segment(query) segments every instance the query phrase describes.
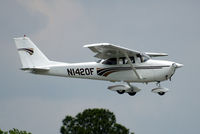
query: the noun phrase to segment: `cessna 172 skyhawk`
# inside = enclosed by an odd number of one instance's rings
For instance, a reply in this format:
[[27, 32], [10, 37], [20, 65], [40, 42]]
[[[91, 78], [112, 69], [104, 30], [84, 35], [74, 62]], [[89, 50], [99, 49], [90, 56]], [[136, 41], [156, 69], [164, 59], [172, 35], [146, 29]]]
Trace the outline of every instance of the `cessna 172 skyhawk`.
[[181, 67], [184, 65], [174, 62], [161, 60], [157, 60], [151, 59], [152, 57], [167, 56], [167, 53], [142, 53], [138, 51], [132, 50], [122, 47], [107, 43], [100, 43], [87, 45], [83, 46], [88, 48], [96, 54], [95, 57], [101, 59], [97, 62], [73, 63], [54, 62], [48, 59], [36, 46], [28, 37], [24, 36], [25, 37], [14, 38], [20, 58], [22, 65], [21, 71], [22, 70], [35, 74], [67, 77], [88, 79], [103, 80], [113, 82], [123, 82], [128, 84], [118, 84], [113, 86], [109, 86], [108, 89], [116, 91], [120, 94], [127, 93], [132, 96], [141, 90], [135, 86], [134, 86], [129, 83], [134, 82], [142, 83], [157, 82], [157, 87], [151, 91], [160, 95], [163, 95], [169, 90], [160, 86], [160, 81], [170, 80], [176, 69]]

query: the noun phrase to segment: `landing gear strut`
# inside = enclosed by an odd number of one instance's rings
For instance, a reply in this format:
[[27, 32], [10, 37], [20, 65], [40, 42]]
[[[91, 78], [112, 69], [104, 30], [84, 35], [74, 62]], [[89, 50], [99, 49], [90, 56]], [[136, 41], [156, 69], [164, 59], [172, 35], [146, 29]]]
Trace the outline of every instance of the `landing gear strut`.
[[161, 81], [157, 81], [156, 86], [161, 87], [160, 82]]
[[[158, 95], [162, 96], [163, 94], [164, 96], [165, 92], [161, 91], [157, 93], [159, 94]], [[159, 88], [161, 88], [161, 85], [159, 80], [156, 84], [158, 87]]]

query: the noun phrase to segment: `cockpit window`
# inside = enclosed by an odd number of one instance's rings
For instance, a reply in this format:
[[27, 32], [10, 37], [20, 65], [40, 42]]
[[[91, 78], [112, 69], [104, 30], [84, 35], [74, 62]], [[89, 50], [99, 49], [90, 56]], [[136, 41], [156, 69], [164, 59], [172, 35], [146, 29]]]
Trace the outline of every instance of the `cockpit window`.
[[[102, 64], [110, 65], [114, 65], [121, 64], [119, 65], [125, 64], [129, 64], [128, 61], [129, 60], [125, 57], [120, 57], [118, 60], [118, 64], [117, 62], [117, 58], [110, 58], [103, 61]], [[137, 61], [138, 61], [142, 63], [147, 61], [148, 59], [149, 61], [149, 57], [145, 55], [141, 54], [137, 54], [139, 55], [136, 55], [136, 57], [133, 56], [129, 57], [131, 61], [131, 63], [135, 63], [137, 57]], [[97, 63], [100, 63], [102, 61], [97, 61]]]
[[143, 60], [143, 62], [145, 62], [150, 59], [150, 58], [146, 56], [142, 56]]
[[130, 57], [131, 62], [134, 63], [135, 63], [135, 61], [134, 57]]
[[137, 57], [141, 63], [144, 62], [145, 62], [150, 59], [149, 56], [148, 56], [144, 54], [140, 55], [142, 54], [137, 54]]
[[104, 63], [101, 64], [112, 65], [116, 65], [117, 63], [117, 59], [115, 58], [112, 58], [108, 59], [102, 62]]
[[[119, 64], [128, 64], [128, 59], [125, 57], [120, 57], [119, 60]], [[131, 63], [135, 63], [135, 61], [134, 57], [129, 57], [131, 61]]]

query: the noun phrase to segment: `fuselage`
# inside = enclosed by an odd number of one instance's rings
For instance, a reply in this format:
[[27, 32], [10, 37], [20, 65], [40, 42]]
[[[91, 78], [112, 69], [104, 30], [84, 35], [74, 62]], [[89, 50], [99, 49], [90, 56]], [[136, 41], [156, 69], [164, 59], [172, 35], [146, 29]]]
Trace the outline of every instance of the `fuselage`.
[[124, 81], [125, 82], [143, 82], [141, 83], [148, 82], [155, 82], [162, 81], [166, 80], [173, 75], [174, 71], [171, 65], [175, 62], [161, 60], [157, 60], [149, 59], [148, 61], [141, 63], [135, 63], [133, 64], [137, 71], [142, 77], [142, 79], [139, 79], [136, 75], [132, 69], [129, 64], [125, 64], [107, 65], [100, 62], [99, 63], [95, 62], [72, 63], [63, 63], [57, 62], [57, 64], [49, 65], [50, 70], [46, 71], [39, 71], [35, 70], [31, 73], [46, 75], [58, 76], [65, 77], [78, 78], [87, 79], [102, 80], [116, 82]]
[[151, 91], [160, 95], [164, 95], [169, 89], [163, 88], [158, 84], [162, 81], [170, 79], [175, 72], [176, 69], [184, 65], [173, 62], [162, 60], [155, 60], [151, 58], [155, 57], [166, 56], [168, 55], [165, 53], [147, 53], [149, 52], [142, 53], [138, 51], [118, 46], [108, 43], [100, 43], [85, 45], [84, 47], [88, 48], [95, 53], [96, 58], [101, 59], [97, 62], [70, 63], [57, 62], [49, 60], [37, 47], [28, 37], [24, 36], [25, 37], [14, 38], [15, 42], [19, 55], [22, 65], [21, 70], [23, 70], [35, 74], [55, 76], [65, 77], [70, 78], [77, 78], [97, 80], [101, 80], [115, 82], [126, 82], [126, 85], [122, 84], [114, 85], [108, 87], [109, 90], [116, 91], [120, 94], [127, 93], [132, 96], [141, 90], [135, 86], [130, 84], [130, 82], [148, 83], [149, 82], [157, 82], [158, 87], [153, 89]]

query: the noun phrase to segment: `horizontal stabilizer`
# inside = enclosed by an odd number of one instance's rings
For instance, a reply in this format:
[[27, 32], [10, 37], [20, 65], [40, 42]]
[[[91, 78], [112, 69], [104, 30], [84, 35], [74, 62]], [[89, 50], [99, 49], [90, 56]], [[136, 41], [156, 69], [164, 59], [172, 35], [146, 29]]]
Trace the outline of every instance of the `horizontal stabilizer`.
[[33, 70], [44, 71], [49, 71], [51, 69], [48, 67], [35, 67], [31, 68], [21, 68], [21, 70], [25, 71], [29, 70]]

